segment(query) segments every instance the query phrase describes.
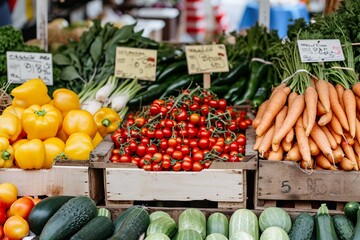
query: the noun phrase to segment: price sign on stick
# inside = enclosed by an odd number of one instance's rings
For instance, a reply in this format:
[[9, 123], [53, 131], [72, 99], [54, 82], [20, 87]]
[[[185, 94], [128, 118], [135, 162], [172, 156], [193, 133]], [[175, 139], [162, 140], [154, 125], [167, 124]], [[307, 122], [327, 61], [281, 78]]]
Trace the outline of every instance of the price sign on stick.
[[46, 85], [53, 85], [53, 74], [52, 59], [52, 55], [47, 53], [17, 52], [8, 51], [6, 54], [7, 58], [7, 66], [8, 82], [20, 84], [34, 78], [39, 78], [43, 80]]
[[187, 64], [188, 68], [188, 74], [195, 74], [204, 73], [204, 88], [208, 88], [211, 86], [211, 82], [210, 73], [217, 72], [227, 72], [229, 71], [227, 55], [225, 45], [221, 44], [216, 44], [212, 45], [201, 45], [187, 46], [185, 47]]
[[46, 51], [48, 50], [48, 1], [41, 0], [37, 0], [36, 3], [36, 33], [37, 39], [39, 39], [41, 43], [42, 48]]
[[270, 27], [270, 0], [260, 0], [259, 7], [259, 25], [266, 27], [268, 30]]
[[317, 62], [344, 61], [345, 60], [340, 41], [337, 39], [322, 39], [324, 40], [318, 39], [320, 40], [297, 40], [297, 43], [299, 50], [300, 55], [302, 63]]
[[117, 47], [116, 50], [115, 73], [115, 77], [139, 79], [145, 80], [154, 81], [156, 80], [157, 50], [152, 50], [135, 48]]

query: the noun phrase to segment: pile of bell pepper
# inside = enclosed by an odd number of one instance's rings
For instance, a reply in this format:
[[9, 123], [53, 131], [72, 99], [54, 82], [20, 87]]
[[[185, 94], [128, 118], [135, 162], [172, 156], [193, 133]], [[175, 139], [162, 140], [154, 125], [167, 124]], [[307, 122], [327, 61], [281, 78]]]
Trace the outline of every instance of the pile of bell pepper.
[[48, 89], [43, 80], [36, 78], [30, 80], [15, 88], [11, 92], [12, 98], [12, 104], [5, 109], [0, 116], [0, 168], [9, 168], [15, 166], [24, 169], [39, 169], [43, 168], [47, 169], [51, 167], [57, 159], [80, 160], [88, 160], [91, 151], [102, 141], [104, 136], [114, 131], [118, 126], [121, 120], [119, 115], [115, 111], [110, 108], [102, 108], [93, 115], [87, 111], [80, 109], [80, 103], [78, 95], [69, 89], [61, 88], [54, 91], [51, 98], [48, 94]]

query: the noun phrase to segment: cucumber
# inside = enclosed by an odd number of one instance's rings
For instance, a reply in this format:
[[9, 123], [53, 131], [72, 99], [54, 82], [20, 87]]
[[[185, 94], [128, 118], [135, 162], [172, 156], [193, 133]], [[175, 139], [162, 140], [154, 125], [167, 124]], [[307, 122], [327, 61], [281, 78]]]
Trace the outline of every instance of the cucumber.
[[150, 236], [157, 233], [163, 233], [167, 235], [167, 236], [171, 238], [176, 232], [177, 229], [175, 220], [171, 218], [164, 216], [166, 217], [161, 217], [151, 222], [147, 229], [146, 234], [148, 236]]
[[104, 216], [109, 218], [110, 220], [111, 218], [111, 214], [109, 210], [105, 208], [98, 208], [97, 212], [97, 216]]
[[333, 216], [334, 225], [336, 233], [340, 240], [351, 240], [353, 236], [354, 230], [354, 226], [350, 219], [348, 219], [344, 214], [341, 214]]
[[334, 225], [333, 220], [329, 214], [328, 208], [327, 208], [326, 204], [321, 204], [321, 205], [317, 212], [315, 219], [316, 230], [317, 236], [317, 240], [338, 240], [338, 238], [336, 234]]
[[344, 214], [355, 224], [356, 224], [357, 218], [357, 211], [359, 210], [360, 206], [360, 204], [358, 202], [352, 201], [351, 202], [347, 202], [344, 207]]
[[290, 240], [310, 240], [313, 234], [315, 222], [314, 223], [314, 218], [307, 213], [302, 213], [298, 216], [297, 216], [294, 222], [291, 230], [289, 234]]
[[44, 227], [47, 221], [59, 210], [61, 206], [71, 199], [75, 197], [73, 196], [51, 196], [42, 200], [32, 208], [28, 218], [28, 222], [30, 229], [34, 234], [39, 235]]
[[183, 229], [179, 231], [175, 239], [178, 240], [202, 240], [204, 239], [201, 234], [197, 231], [189, 228], [190, 229]]
[[357, 220], [354, 231], [353, 240], [360, 240], [360, 208], [357, 212]]
[[117, 232], [114, 232], [114, 235], [110, 238], [107, 240], [138, 240], [140, 236], [144, 234], [149, 226], [150, 222], [149, 214], [146, 209], [141, 207], [137, 207], [132, 210], [126, 217], [121, 226]]
[[213, 233], [209, 235], [208, 235], [205, 240], [227, 240], [229, 239], [222, 234], [218, 233]]
[[149, 216], [150, 218], [150, 222], [151, 222], [157, 219], [158, 218], [163, 217], [167, 217], [171, 218], [171, 217], [168, 213], [164, 211], [159, 210], [157, 211], [152, 212]]
[[75, 234], [69, 239], [72, 240], [105, 240], [113, 234], [114, 228], [113, 221], [112, 223], [111, 219], [105, 216], [97, 216], [94, 218], [83, 227]]
[[145, 240], [170, 240], [170, 238], [165, 234], [161, 233], [157, 233], [146, 237]]
[[139, 206], [132, 206], [122, 212], [114, 221], [114, 228], [115, 226], [114, 233], [116, 233], [118, 231], [124, 222], [127, 216], [135, 209], [141, 207]]
[[95, 202], [90, 198], [86, 196], [79, 196], [69, 200], [69, 201], [62, 205], [58, 211], [50, 218], [44, 227], [40, 235], [40, 240], [59, 240], [68, 239], [74, 234], [78, 231], [97, 215], [97, 208]]
[[227, 217], [222, 213], [218, 212], [215, 212], [210, 215], [207, 220], [207, 225], [206, 234], [209, 235], [213, 233], [217, 233], [221, 234], [226, 237], [230, 236], [229, 235], [229, 221]]

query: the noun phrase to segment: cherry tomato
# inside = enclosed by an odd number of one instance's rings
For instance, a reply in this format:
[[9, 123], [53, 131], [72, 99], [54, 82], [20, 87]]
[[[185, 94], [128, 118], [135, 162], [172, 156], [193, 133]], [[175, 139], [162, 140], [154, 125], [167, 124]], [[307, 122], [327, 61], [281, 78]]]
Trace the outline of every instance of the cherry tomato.
[[199, 104], [202, 103], [202, 99], [198, 96], [196, 96], [196, 95], [192, 97], [192, 100], [197, 103]]
[[140, 159], [139, 157], [133, 157], [131, 161], [131, 163], [135, 164], [138, 168], [139, 167], [139, 163]]
[[199, 103], [195, 102], [189, 106], [190, 111], [195, 111], [199, 110], [200, 106], [199, 107]]
[[144, 126], [146, 122], [145, 118], [141, 117], [138, 117], [134, 119], [134, 124], [136, 124], [136, 126], [140, 128]]
[[239, 158], [238, 153], [237, 151], [231, 151], [229, 155], [229, 162], [239, 162]]
[[166, 127], [162, 129], [162, 131], [163, 137], [168, 138], [170, 138], [172, 135], [172, 131], [168, 128]]
[[180, 171], [182, 168], [182, 166], [180, 162], [177, 162], [171, 166], [171, 169], [174, 171]]
[[173, 117], [178, 121], [186, 121], [188, 117], [188, 115], [186, 111], [184, 109], [180, 108], [181, 109], [176, 109], [174, 113], [173, 111]]
[[135, 152], [137, 148], [137, 144], [138, 145], [136, 141], [135, 140], [131, 140], [129, 143], [129, 149], [131, 152]]
[[188, 130], [186, 129], [182, 129], [178, 131], [178, 135], [182, 138], [189, 136], [188, 135]]
[[222, 160], [225, 161], [229, 161], [229, 154], [223, 153], [220, 155], [220, 158], [224, 159]]
[[115, 148], [119, 148], [120, 147], [120, 143], [121, 133], [117, 131], [115, 132], [111, 135], [111, 138], [115, 145]]
[[193, 149], [194, 148], [198, 147], [198, 144], [196, 139], [192, 138], [190, 139], [189, 140], [189, 144], [188, 142], [189, 147]]
[[170, 119], [167, 119], [165, 123], [165, 127], [166, 127], [170, 129], [174, 127], [175, 125], [174, 121]]
[[146, 152], [148, 154], [152, 155], [156, 153], [157, 152], [158, 152], [157, 146], [155, 144], [151, 144], [151, 145], [147, 147]]
[[236, 141], [239, 145], [240, 146], [245, 146], [246, 144], [246, 139], [245, 135], [241, 134], [237, 137]]
[[152, 167], [152, 171], [162, 171], [163, 168], [161, 164], [159, 163], [154, 163], [150, 166]]
[[249, 118], [247, 117], [243, 120], [246, 122], [248, 126], [251, 125], [252, 125], [252, 120]]
[[168, 147], [166, 150], [166, 154], [170, 155], [171, 157], [175, 151], [175, 148], [173, 147]]
[[160, 105], [155, 103], [153, 103], [150, 107], [149, 112], [150, 110], [151, 115], [154, 115], [152, 116], [159, 114], [160, 112]]
[[165, 104], [165, 100], [159, 99], [155, 99], [153, 102], [153, 104], [158, 104], [160, 106], [164, 106]]
[[201, 138], [198, 142], [198, 144], [199, 148], [204, 149], [208, 148], [209, 146], [209, 142], [208, 138]]
[[201, 138], [209, 139], [211, 135], [210, 131], [206, 130], [200, 130], [198, 133], [198, 138], [202, 139]]
[[239, 145], [235, 140], [233, 143], [232, 141], [229, 145], [229, 150], [232, 151], [237, 151], [239, 147]]
[[144, 164], [142, 167], [143, 170], [148, 171], [152, 171], [152, 165], [150, 164]]
[[177, 160], [182, 160], [183, 158], [183, 153], [180, 151], [177, 150], [173, 152], [172, 157], [173, 158]]
[[14, 202], [11, 204], [10, 209], [10, 215], [13, 216], [20, 216], [24, 219], [27, 220], [28, 217], [31, 211], [34, 206], [34, 202], [30, 199], [26, 197], [23, 197], [19, 198]]
[[166, 139], [162, 139], [159, 146], [160, 146], [160, 149], [166, 150], [167, 149], [169, 145], [168, 144], [168, 140]]
[[149, 128], [147, 131], [147, 135], [146, 136], [150, 139], [156, 138], [155, 137], [155, 131], [154, 130]]
[[209, 106], [205, 104], [200, 107], [200, 111], [203, 116], [208, 116], [210, 109], [209, 111]]
[[186, 145], [182, 145], [181, 147], [181, 151], [184, 157], [185, 156], [186, 156], [190, 154], [190, 147]]
[[193, 152], [192, 158], [194, 162], [199, 162], [203, 160], [204, 159], [204, 155], [203, 151], [199, 150], [201, 151]]
[[227, 103], [226, 99], [219, 99], [218, 102], [218, 109], [225, 111], [227, 107]]
[[143, 157], [146, 153], [146, 145], [142, 143], [141, 143], [137, 146], [136, 153], [139, 157]]
[[126, 163], [130, 163], [131, 161], [131, 157], [127, 154], [122, 154], [119, 159], [119, 162]]
[[145, 145], [146, 147], [149, 143], [150, 145], [150, 139], [147, 137], [142, 137], [140, 141], [140, 143]]
[[217, 144], [215, 144], [212, 148], [212, 150], [216, 152], [217, 154], [221, 154], [223, 150], [223, 147]]
[[116, 155], [111, 155], [109, 160], [112, 162], [119, 162], [120, 155], [118, 154], [114, 154]]
[[238, 121], [238, 128], [242, 130], [246, 130], [248, 127], [248, 125], [245, 120], [240, 120], [242, 121]]
[[200, 120], [200, 115], [197, 113], [192, 113], [189, 118], [189, 121], [194, 124], [199, 124]]
[[170, 169], [171, 167], [171, 161], [169, 160], [164, 160], [163, 159], [162, 164], [163, 169]]
[[245, 148], [243, 146], [239, 146], [238, 150], [237, 151], [243, 155], [245, 155]]
[[192, 169], [192, 165], [193, 165], [191, 162], [187, 161], [183, 161], [181, 164], [183, 170], [188, 171]]
[[230, 123], [225, 127], [230, 131], [234, 132], [236, 131], [238, 127], [236, 121], [232, 119], [231, 118]]
[[207, 169], [210, 168], [211, 164], [211, 161], [207, 161], [203, 164], [203, 168]]
[[201, 126], [205, 126], [206, 124], [206, 117], [202, 116], [200, 118], [199, 124], [197, 125]]
[[18, 240], [22, 239], [28, 235], [30, 230], [29, 231], [29, 226], [26, 220], [25, 220], [20, 216], [11, 216], [11, 217], [7, 219], [3, 227], [4, 233], [8, 238], [14, 240]]
[[155, 138], [158, 139], [162, 139], [164, 137], [163, 130], [158, 129], [156, 130], [155, 131]]
[[192, 171], [199, 171], [203, 170], [203, 167], [200, 162], [193, 162], [192, 167]]
[[163, 154], [162, 156], [162, 154], [158, 152], [159, 153], [155, 153], [152, 157], [152, 161], [156, 163], [158, 163], [162, 161]]

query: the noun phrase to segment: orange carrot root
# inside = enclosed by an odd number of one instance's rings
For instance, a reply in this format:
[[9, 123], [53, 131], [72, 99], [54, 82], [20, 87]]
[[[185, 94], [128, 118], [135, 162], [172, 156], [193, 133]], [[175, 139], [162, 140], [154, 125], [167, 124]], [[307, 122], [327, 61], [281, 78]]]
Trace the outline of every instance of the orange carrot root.
[[349, 131], [352, 138], [355, 138], [356, 130], [356, 101], [355, 96], [352, 90], [348, 89], [346, 89], [343, 94], [343, 99], [345, 110], [346, 115], [350, 131], [349, 129]]
[[306, 88], [304, 96], [305, 96], [305, 100], [306, 106], [307, 116], [308, 120], [306, 130], [306, 136], [309, 136], [312, 129], [314, 125], [316, 119], [317, 105], [318, 100], [318, 96], [317, 92], [315, 88], [310, 86]]
[[319, 95], [319, 99], [326, 112], [329, 112], [330, 110], [330, 98], [329, 87], [327, 81], [321, 79], [316, 81], [316, 85], [315, 86], [317, 91]]
[[268, 100], [264, 101], [260, 106], [256, 115], [252, 123], [252, 126], [256, 129], [259, 124], [264, 113], [266, 109], [269, 102], [269, 98]]
[[[349, 127], [345, 112], [340, 103], [339, 100], [338, 94], [334, 86], [330, 83], [329, 82], [330, 98], [330, 103], [333, 113], [338, 119], [341, 125], [345, 130], [349, 131]], [[336, 129], [332, 128], [336, 131]]]
[[332, 116], [333, 118], [333, 113], [331, 109], [327, 112], [327, 113], [321, 116], [318, 121], [318, 125], [320, 126], [324, 126], [331, 122]]

